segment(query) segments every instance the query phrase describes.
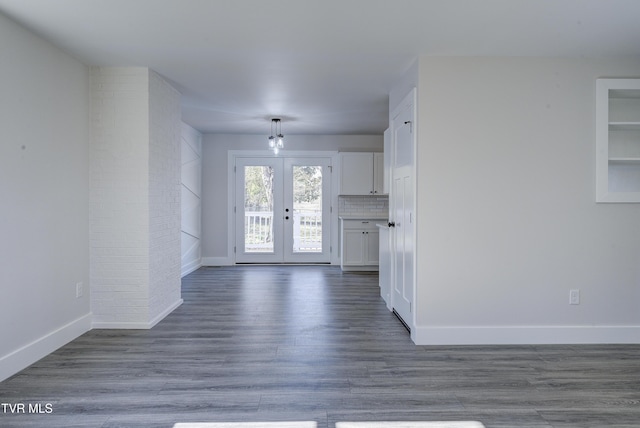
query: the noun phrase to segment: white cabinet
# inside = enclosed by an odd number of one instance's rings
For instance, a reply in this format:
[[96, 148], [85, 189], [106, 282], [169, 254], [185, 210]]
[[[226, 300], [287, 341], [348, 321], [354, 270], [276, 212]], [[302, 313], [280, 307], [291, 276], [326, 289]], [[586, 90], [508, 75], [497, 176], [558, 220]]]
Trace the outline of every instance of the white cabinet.
[[343, 219], [341, 233], [341, 266], [342, 270], [378, 270], [379, 256], [379, 232], [373, 220], [347, 220]]
[[385, 187], [385, 178], [384, 153], [373, 153], [373, 158], [374, 165], [373, 172], [373, 194], [388, 194], [388, 185], [386, 190]]
[[382, 175], [383, 183], [382, 189], [384, 194], [389, 194], [390, 185], [391, 179], [390, 171], [391, 165], [391, 151], [392, 147], [391, 132], [391, 128], [387, 128], [384, 132], [383, 137], [383, 152], [382, 159], [383, 157], [382, 167], [383, 171]]
[[360, 152], [341, 152], [340, 156], [341, 174], [340, 195], [370, 195], [385, 194], [384, 183], [384, 157], [383, 153]]
[[389, 227], [383, 226], [378, 226], [379, 234], [379, 278], [380, 294], [386, 304], [388, 309], [392, 310], [390, 295], [391, 285], [392, 280], [391, 273], [391, 263], [390, 240], [390, 236]]
[[597, 79], [596, 86], [596, 202], [640, 202], [640, 79]]

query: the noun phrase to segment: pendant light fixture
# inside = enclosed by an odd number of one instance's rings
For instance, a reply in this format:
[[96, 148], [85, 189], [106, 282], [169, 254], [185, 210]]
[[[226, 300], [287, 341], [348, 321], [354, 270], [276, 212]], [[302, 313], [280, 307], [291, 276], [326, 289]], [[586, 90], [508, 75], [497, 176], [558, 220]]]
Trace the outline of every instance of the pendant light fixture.
[[284, 144], [284, 137], [281, 130], [281, 119], [277, 118], [273, 118], [271, 121], [271, 133], [268, 139], [269, 143], [269, 148], [277, 155], [282, 148], [283, 150]]

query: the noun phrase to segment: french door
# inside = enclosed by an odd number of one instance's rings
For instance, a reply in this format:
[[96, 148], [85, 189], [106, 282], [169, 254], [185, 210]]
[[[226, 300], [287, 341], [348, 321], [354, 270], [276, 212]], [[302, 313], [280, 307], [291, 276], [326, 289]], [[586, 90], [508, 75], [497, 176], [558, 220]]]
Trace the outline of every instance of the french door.
[[235, 258], [237, 263], [328, 263], [330, 259], [330, 158], [276, 157], [238, 157], [235, 164], [236, 184]]

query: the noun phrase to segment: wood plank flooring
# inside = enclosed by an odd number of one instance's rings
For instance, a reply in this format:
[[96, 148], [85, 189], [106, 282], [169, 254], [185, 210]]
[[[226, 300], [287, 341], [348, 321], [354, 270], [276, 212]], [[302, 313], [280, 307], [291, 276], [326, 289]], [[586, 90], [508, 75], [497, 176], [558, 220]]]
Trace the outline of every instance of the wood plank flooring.
[[376, 273], [344, 273], [332, 266], [240, 266], [220, 268], [203, 268], [182, 279], [184, 304], [151, 330], [93, 330], [6, 381], [0, 383], [0, 403], [51, 404], [52, 414], [0, 414], [0, 427], [155, 427], [170, 428], [178, 422], [315, 421], [320, 428], [334, 428], [337, 421], [393, 420], [398, 421], [477, 420], [490, 427], [640, 427], [640, 346], [513, 346], [423, 347], [412, 344], [405, 329], [380, 300]]

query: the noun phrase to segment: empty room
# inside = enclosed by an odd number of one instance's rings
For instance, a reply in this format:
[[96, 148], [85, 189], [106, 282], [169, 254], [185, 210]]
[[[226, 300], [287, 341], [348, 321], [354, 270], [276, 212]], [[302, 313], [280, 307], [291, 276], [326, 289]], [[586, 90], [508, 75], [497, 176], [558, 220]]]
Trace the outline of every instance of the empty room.
[[640, 1], [625, 0], [0, 0], [0, 427], [345, 428], [640, 427]]

